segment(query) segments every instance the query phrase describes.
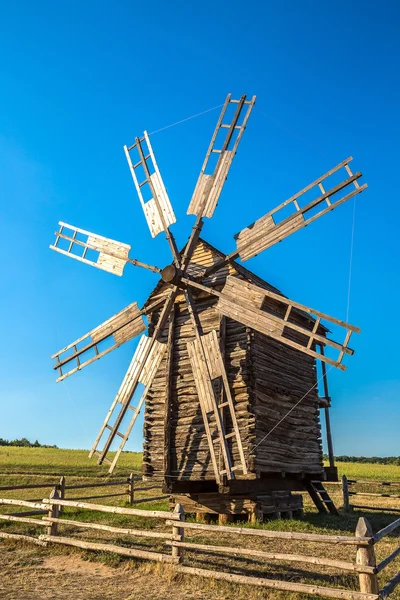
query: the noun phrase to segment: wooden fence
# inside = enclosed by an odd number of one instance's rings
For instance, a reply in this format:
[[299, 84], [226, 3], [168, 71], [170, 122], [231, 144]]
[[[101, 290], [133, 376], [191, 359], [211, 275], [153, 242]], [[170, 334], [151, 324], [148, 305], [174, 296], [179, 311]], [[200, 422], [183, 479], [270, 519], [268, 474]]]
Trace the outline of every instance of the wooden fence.
[[[385, 488], [389, 487], [396, 488], [400, 488], [400, 482], [380, 481], [375, 481], [353, 480], [349, 479], [345, 476], [342, 476], [341, 486], [343, 497], [343, 508], [347, 513], [353, 509], [372, 510], [395, 512], [400, 512], [400, 494], [372, 492], [354, 489], [358, 485], [366, 485]], [[361, 496], [365, 498], [391, 498], [397, 501], [398, 507], [364, 505], [362, 504], [355, 504], [351, 502], [353, 496]], [[336, 482], [324, 482], [328, 484], [330, 483], [334, 485]]]
[[[84, 500], [105, 498], [127, 496], [129, 504], [133, 505], [167, 498], [170, 496], [161, 494], [144, 498], [135, 498], [135, 493], [156, 489], [160, 489], [160, 484], [142, 485], [137, 484], [142, 482], [142, 478], [131, 472], [130, 476], [122, 480], [110, 480], [102, 482], [73, 484], [68, 485], [66, 477], [62, 476], [59, 482], [38, 483], [0, 486], [0, 491], [7, 491], [37, 489], [46, 489], [44, 488], [56, 489], [61, 499], [69, 498], [73, 500]], [[91, 495], [77, 496], [69, 496], [69, 490], [83, 490], [97, 488], [108, 488], [110, 487], [122, 487], [123, 489], [113, 493], [109, 492]], [[42, 514], [47, 511], [36, 509], [37, 510], [26, 511], [22, 513], [12, 513], [16, 516], [33, 516]], [[41, 502], [41, 498], [37, 499], [30, 499], [29, 502]]]
[[[0, 505], [14, 505], [46, 510], [47, 515], [39, 519], [0, 515], [4, 521], [29, 523], [46, 528], [46, 533], [36, 537], [0, 531], [0, 537], [21, 539], [42, 545], [50, 543], [62, 544], [90, 550], [111, 552], [130, 557], [176, 564], [176, 572], [244, 584], [250, 584], [278, 590], [306, 593], [318, 596], [351, 600], [371, 600], [386, 599], [400, 582], [400, 571], [380, 590], [378, 576], [400, 553], [400, 546], [377, 565], [374, 546], [400, 526], [400, 518], [374, 535], [368, 521], [362, 517], [358, 521], [354, 536], [325, 535], [293, 532], [284, 532], [186, 522], [182, 506], [178, 504], [173, 512], [148, 510], [115, 506], [109, 506], [62, 499], [56, 489], [50, 495], [38, 504], [22, 500], [0, 499]], [[210, 570], [181, 564], [188, 559], [184, 551], [199, 553], [233, 555], [252, 560], [280, 561], [329, 567], [358, 574], [360, 591], [299, 583], [237, 574], [219, 570]], [[266, 552], [247, 548], [195, 543], [185, 540], [186, 530], [191, 530], [232, 536], [236, 543], [238, 538], [253, 536], [278, 540], [296, 540], [326, 544], [353, 546], [355, 551], [354, 560], [349, 562], [319, 557], [316, 552], [312, 555], [285, 554], [274, 552]], [[92, 511], [164, 520], [165, 526], [172, 528], [166, 532], [116, 527], [97, 522], [78, 521], [60, 517], [61, 506]], [[155, 538], [171, 549], [170, 553], [159, 552], [83, 540], [59, 535], [59, 526], [98, 530], [138, 538]]]

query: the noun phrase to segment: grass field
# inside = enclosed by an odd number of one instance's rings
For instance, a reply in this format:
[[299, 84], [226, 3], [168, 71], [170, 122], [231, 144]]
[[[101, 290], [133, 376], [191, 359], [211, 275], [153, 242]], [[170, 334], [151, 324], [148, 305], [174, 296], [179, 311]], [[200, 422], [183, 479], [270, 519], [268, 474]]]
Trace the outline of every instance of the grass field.
[[[190, 577], [175, 576], [171, 567], [129, 560], [110, 554], [89, 552], [63, 547], [38, 548], [11, 541], [0, 541], [0, 599], [26, 598], [32, 600], [68, 599], [81, 600], [134, 600], [148, 599], [163, 600], [173, 595], [175, 599], [216, 600], [234, 598], [238, 600], [260, 600], [265, 597], [279, 600], [297, 600], [313, 597]], [[64, 474], [68, 483], [104, 480], [107, 476], [106, 468], [101, 468], [87, 458], [87, 451], [33, 448], [0, 447], [0, 486], [25, 483], [43, 483], [43, 489], [0, 491], [2, 497], [33, 499], [48, 496], [51, 484]], [[358, 589], [357, 576], [321, 567], [317, 573], [311, 565], [290, 565], [280, 562], [251, 561], [241, 558], [204, 555], [186, 552], [186, 564], [203, 568], [228, 569], [234, 572], [300, 582]], [[305, 496], [305, 519], [271, 521], [256, 526], [265, 529], [353, 535], [359, 516], [367, 516], [375, 532], [400, 516], [390, 512], [356, 511], [338, 517], [319, 515]], [[231, 537], [192, 531], [187, 539], [199, 543], [215, 543], [225, 545], [242, 545], [249, 548], [285, 553], [315, 554], [315, 545], [302, 542], [248, 538], [234, 542]], [[343, 463], [338, 465], [340, 474], [345, 474], [350, 479], [400, 481], [400, 467], [369, 464]], [[67, 509], [64, 516], [76, 520], [98, 520], [114, 526], [149, 527], [164, 531], [164, 523], [139, 517], [129, 517]], [[79, 538], [121, 544], [132, 543], [132, 539], [111, 537], [105, 532], [95, 532], [62, 526], [63, 533]], [[140, 471], [141, 457], [140, 453], [125, 453], [113, 478], [123, 479], [132, 471]], [[334, 546], [319, 547], [317, 555], [343, 560], [354, 560], [354, 547]], [[376, 546], [378, 562], [398, 546], [398, 538], [391, 534]], [[34, 534], [38, 533], [36, 526], [28, 524], [7, 524], [4, 531]], [[363, 504], [386, 506], [400, 506], [400, 500], [384, 498], [363, 498]], [[135, 546], [166, 552], [167, 548], [141, 537]], [[400, 561], [398, 557], [381, 576], [382, 585], [399, 569]], [[127, 495], [115, 498], [90, 500], [99, 503], [121, 505], [127, 504]], [[163, 501], [139, 506], [145, 508], [168, 509], [168, 502]], [[332, 486], [336, 504], [341, 507], [340, 486]], [[400, 600], [400, 593], [396, 592], [390, 597]], [[78, 496], [78, 490], [71, 491], [69, 497]], [[367, 486], [368, 491], [383, 490]]]

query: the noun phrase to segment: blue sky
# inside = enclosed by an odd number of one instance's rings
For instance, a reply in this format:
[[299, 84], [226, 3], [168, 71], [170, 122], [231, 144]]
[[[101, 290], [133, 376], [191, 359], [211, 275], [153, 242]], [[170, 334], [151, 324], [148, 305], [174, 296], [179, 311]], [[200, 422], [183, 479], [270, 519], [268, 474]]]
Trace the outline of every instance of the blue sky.
[[[136, 195], [122, 148], [145, 129], [151, 132], [222, 103], [227, 93], [257, 95], [257, 102], [214, 217], [204, 225], [203, 237], [227, 253], [235, 249], [232, 235], [351, 154], [354, 171], [361, 170], [370, 188], [356, 200], [349, 320], [363, 329], [353, 340], [355, 351], [345, 374], [334, 369], [329, 372], [335, 452], [339, 454], [399, 455], [400, 385], [398, 341], [400, 334], [396, 310], [399, 294], [399, 208], [397, 178], [399, 157], [399, 4], [395, 2], [236, 2], [70, 2], [65, 5], [45, 1], [11, 3], [0, 0], [0, 200], [2, 337], [0, 363], [1, 438], [27, 437], [65, 447], [89, 447], [118, 388], [136, 344], [132, 342], [58, 385], [49, 356], [133, 301], [143, 302], [158, 279], [154, 274], [128, 267], [122, 279], [49, 251], [59, 219], [132, 245], [132, 256], [162, 267], [171, 259], [163, 236], [152, 240]], [[347, 316], [350, 255], [354, 205], [353, 200], [245, 265], [296, 300], [343, 319]], [[179, 222], [172, 227], [179, 245], [184, 245], [194, 218], [185, 214], [217, 116], [218, 109], [151, 136], [154, 150]], [[141, 449], [142, 422], [138, 424], [127, 448]]]

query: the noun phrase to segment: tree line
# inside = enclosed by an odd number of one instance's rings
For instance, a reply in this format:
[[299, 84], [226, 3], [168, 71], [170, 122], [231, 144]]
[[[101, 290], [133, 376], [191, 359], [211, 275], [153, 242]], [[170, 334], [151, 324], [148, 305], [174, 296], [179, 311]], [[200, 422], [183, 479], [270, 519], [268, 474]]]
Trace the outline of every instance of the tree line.
[[[400, 456], [382, 457], [377, 457], [351, 456], [343, 455], [341, 456], [335, 456], [335, 461], [340, 462], [348, 462], [363, 463], [374, 464], [391, 465], [400, 466]], [[328, 454], [323, 454], [324, 460], [328, 460]]]
[[8, 440], [1, 438], [0, 439], [0, 446], [9, 446], [26, 447], [30, 447], [53, 448], [57, 448], [57, 446], [55, 445], [48, 445], [40, 444], [37, 439], [35, 442], [31, 442], [26, 438], [17, 439], [13, 440]]

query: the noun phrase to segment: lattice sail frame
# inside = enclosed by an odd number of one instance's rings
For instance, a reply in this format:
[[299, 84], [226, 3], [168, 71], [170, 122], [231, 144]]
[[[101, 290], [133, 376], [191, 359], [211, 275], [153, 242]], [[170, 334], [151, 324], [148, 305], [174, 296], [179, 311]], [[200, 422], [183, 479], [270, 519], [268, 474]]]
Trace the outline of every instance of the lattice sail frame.
[[[163, 231], [165, 232], [170, 226], [176, 222], [176, 218], [158, 167], [150, 141], [148, 134], [145, 130], [143, 138], [136, 138], [135, 144], [129, 147], [124, 146], [124, 150], [138, 196], [144, 212], [151, 234], [153, 238]], [[152, 197], [146, 201], [143, 195], [142, 188], [149, 188]], [[139, 182], [137, 172], [138, 168], [142, 168], [144, 172], [144, 177], [143, 181]], [[131, 153], [136, 149], [138, 161], [132, 164]]]
[[[142, 336], [131, 363], [89, 455], [97, 454], [99, 463], [108, 462], [112, 471], [125, 444], [165, 352], [165, 346], [158, 339], [170, 316], [178, 291], [183, 288], [195, 336], [187, 346], [206, 431], [216, 481], [234, 478], [234, 471], [240, 468], [245, 475], [247, 468], [234, 407], [216, 331], [203, 335], [192, 292], [199, 289], [218, 296], [216, 307], [222, 315], [232, 318], [297, 349], [344, 370], [343, 356], [354, 352], [348, 346], [351, 334], [360, 330], [356, 327], [256, 286], [229, 276], [221, 293], [203, 285], [209, 275], [238, 257], [245, 261], [282, 240], [366, 189], [367, 185], [358, 183], [361, 173], [352, 174], [349, 165], [351, 156], [235, 236], [237, 249], [196, 277], [187, 277], [190, 262], [205, 218], [213, 215], [256, 98], [234, 100], [229, 93], [224, 104], [214, 132], [187, 212], [197, 217], [183, 255], [178, 252], [170, 227], [176, 220], [147, 132], [131, 146], [124, 149], [132, 176], [152, 237], [164, 231], [179, 275], [177, 279], [165, 280], [172, 290], [165, 301], [157, 301], [145, 309], [133, 303], [85, 335], [52, 356], [56, 361], [54, 368], [59, 370], [59, 382], [147, 329], [142, 316], [163, 305], [152, 337]], [[128, 257], [131, 246], [61, 222], [51, 249], [97, 268], [121, 276], [127, 262], [161, 274], [161, 269]], [[320, 330], [322, 318], [347, 330], [343, 344], [327, 338], [324, 330]], [[266, 298], [285, 305], [285, 317], [275, 316], [262, 308]], [[290, 318], [295, 311], [302, 311], [315, 319], [310, 327], [300, 327]], [[326, 191], [324, 182], [342, 167], [349, 177]], [[233, 466], [227, 443], [229, 437], [236, 437], [241, 463]], [[318, 197], [301, 208], [299, 201], [302, 196], [317, 186], [320, 192]], [[226, 435], [221, 415], [225, 407], [229, 408], [233, 431]], [[222, 403], [217, 400], [212, 382], [216, 378], [221, 378], [225, 398]], [[122, 440], [113, 461], [109, 461], [106, 456], [116, 435]], [[130, 405], [138, 383], [144, 384], [145, 389], [136, 408]], [[305, 344], [294, 342], [284, 335], [288, 329], [306, 336]], [[119, 430], [128, 408], [134, 413], [124, 434]], [[324, 355], [323, 346], [330, 346], [340, 352], [334, 361]], [[275, 217], [288, 205], [294, 212], [280, 223]], [[223, 470], [218, 466], [214, 445], [219, 443], [224, 465]], [[235, 105], [234, 115], [229, 123], [223, 122], [229, 105]], [[102, 451], [97, 449], [105, 430], [110, 431]], [[211, 173], [209, 167], [213, 154], [219, 158]], [[220, 149], [215, 147], [220, 132], [224, 134]], [[355, 190], [342, 196], [341, 192], [352, 184]], [[210, 430], [209, 416], [215, 419], [216, 429]], [[307, 214], [321, 205], [326, 205], [315, 214]], [[76, 365], [66, 373], [62, 369], [72, 363]], [[112, 426], [109, 421], [116, 411], [118, 416]], [[112, 344], [104, 350], [98, 345], [107, 342]], [[145, 178], [139, 182], [138, 173], [142, 169]], [[63, 240], [69, 243], [66, 249], [59, 247]], [[316, 351], [316, 343], [322, 345], [321, 354]], [[88, 251], [95, 256], [92, 261], [87, 257]], [[135, 151], [138, 159], [133, 162], [131, 156]], [[145, 200], [144, 189], [151, 197]], [[88, 359], [90, 351], [95, 354]]]
[[[124, 268], [129, 258], [129, 252], [132, 246], [90, 232], [76, 227], [63, 222], [59, 222], [60, 227], [59, 231], [55, 232], [56, 239], [54, 245], [50, 245], [50, 249], [75, 259], [79, 261], [114, 274], [119, 276], [123, 275]], [[95, 260], [89, 260], [86, 258], [88, 250], [92, 250], [97, 255]], [[59, 242], [65, 240], [69, 242], [68, 248], [65, 250], [59, 247]], [[77, 247], [83, 251], [80, 255], [72, 253]], [[76, 236], [81, 233], [80, 239]]]

